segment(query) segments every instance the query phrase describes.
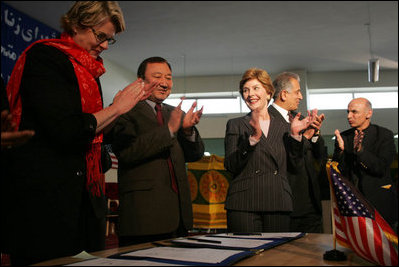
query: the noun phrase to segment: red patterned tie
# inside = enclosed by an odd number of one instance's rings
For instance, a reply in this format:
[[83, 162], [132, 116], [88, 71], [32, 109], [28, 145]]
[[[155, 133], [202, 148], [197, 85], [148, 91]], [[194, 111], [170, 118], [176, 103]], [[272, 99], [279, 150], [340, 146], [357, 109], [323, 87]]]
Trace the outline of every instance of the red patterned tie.
[[[175, 174], [170, 156], [169, 155], [167, 159], [171, 181], [172, 188], [174, 192], [178, 193], [177, 185], [176, 180]], [[159, 125], [164, 125], [162, 114], [161, 110], [162, 110], [161, 104], [156, 104], [155, 108], [157, 112], [156, 114], [157, 120]]]

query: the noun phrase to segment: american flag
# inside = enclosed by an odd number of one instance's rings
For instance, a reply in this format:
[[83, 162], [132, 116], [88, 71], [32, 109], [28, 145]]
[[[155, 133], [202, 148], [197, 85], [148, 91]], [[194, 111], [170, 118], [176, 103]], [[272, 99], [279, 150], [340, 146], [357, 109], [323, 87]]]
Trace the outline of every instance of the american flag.
[[112, 151], [110, 154], [109, 152], [112, 161], [112, 165], [111, 168], [114, 169], [118, 169], [118, 161], [116, 156]]
[[106, 144], [105, 147], [111, 158], [112, 164], [111, 168], [114, 169], [118, 169], [118, 161], [116, 156], [113, 152], [112, 150], [112, 146], [110, 144]]
[[340, 174], [337, 166], [337, 162], [329, 162], [327, 165], [329, 180], [333, 193], [332, 200], [336, 239], [341, 245], [352, 249], [358, 255], [369, 261], [379, 265], [394, 266], [398, 266], [397, 236], [390, 226], [362, 195], [347, 179]]

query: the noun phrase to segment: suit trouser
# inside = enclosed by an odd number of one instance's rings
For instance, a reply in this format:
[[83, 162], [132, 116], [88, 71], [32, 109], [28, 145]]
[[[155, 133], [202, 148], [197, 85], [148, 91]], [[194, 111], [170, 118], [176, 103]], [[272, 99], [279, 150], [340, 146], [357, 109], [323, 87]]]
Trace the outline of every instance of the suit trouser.
[[296, 217], [291, 217], [290, 228], [291, 232], [297, 232], [316, 233], [321, 233], [323, 232], [322, 221], [322, 215], [320, 214], [314, 213]]
[[159, 234], [149, 235], [126, 236], [119, 236], [119, 247], [127, 246], [131, 245], [144, 243], [151, 242], [168, 239], [180, 237], [189, 235], [187, 230], [184, 226], [180, 218], [179, 227], [174, 231], [170, 233]]
[[290, 228], [290, 212], [253, 212], [247, 211], [227, 210], [227, 220], [228, 232], [289, 232]]

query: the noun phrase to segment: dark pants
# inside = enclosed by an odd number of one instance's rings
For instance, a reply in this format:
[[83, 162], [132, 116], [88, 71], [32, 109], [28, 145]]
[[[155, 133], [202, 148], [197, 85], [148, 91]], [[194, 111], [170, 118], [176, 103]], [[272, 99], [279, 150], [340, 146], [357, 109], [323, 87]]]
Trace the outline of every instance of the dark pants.
[[119, 236], [119, 247], [127, 246], [132, 245], [151, 242], [162, 240], [170, 239], [180, 237], [187, 236], [188, 232], [182, 224], [182, 222], [180, 222], [178, 229], [170, 233], [159, 234], [155, 235], [131, 236]]
[[322, 221], [322, 216], [319, 214], [314, 213], [310, 214], [298, 217], [291, 217], [290, 227], [290, 231], [292, 232], [296, 232], [317, 233], [321, 233], [323, 232]]
[[290, 212], [251, 212], [245, 211], [227, 210], [227, 220], [228, 232], [289, 232], [290, 222]]
[[120, 236], [119, 239], [119, 247], [121, 247], [138, 244], [152, 242], [162, 240], [170, 239], [176, 237], [173, 233], [167, 233], [165, 234], [154, 235], [136, 236]]

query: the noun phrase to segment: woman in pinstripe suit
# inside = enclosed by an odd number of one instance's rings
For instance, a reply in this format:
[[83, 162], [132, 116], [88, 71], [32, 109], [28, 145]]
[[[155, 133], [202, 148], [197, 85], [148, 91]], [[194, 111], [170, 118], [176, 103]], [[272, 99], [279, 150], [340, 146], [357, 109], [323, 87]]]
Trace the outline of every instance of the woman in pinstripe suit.
[[300, 155], [301, 144], [299, 132], [310, 124], [311, 115], [300, 121], [298, 114], [291, 122], [291, 136], [285, 134], [287, 125], [275, 119], [268, 111], [268, 104], [274, 93], [272, 82], [267, 72], [261, 69], [252, 68], [245, 72], [240, 83], [240, 93], [251, 112], [242, 117], [232, 119], [227, 122], [225, 141], [225, 168], [233, 174], [233, 179], [230, 185], [225, 205], [227, 212], [228, 232], [289, 232], [290, 213], [292, 209], [292, 194], [287, 178], [287, 165], [291, 166], [296, 161], [295, 157]]

